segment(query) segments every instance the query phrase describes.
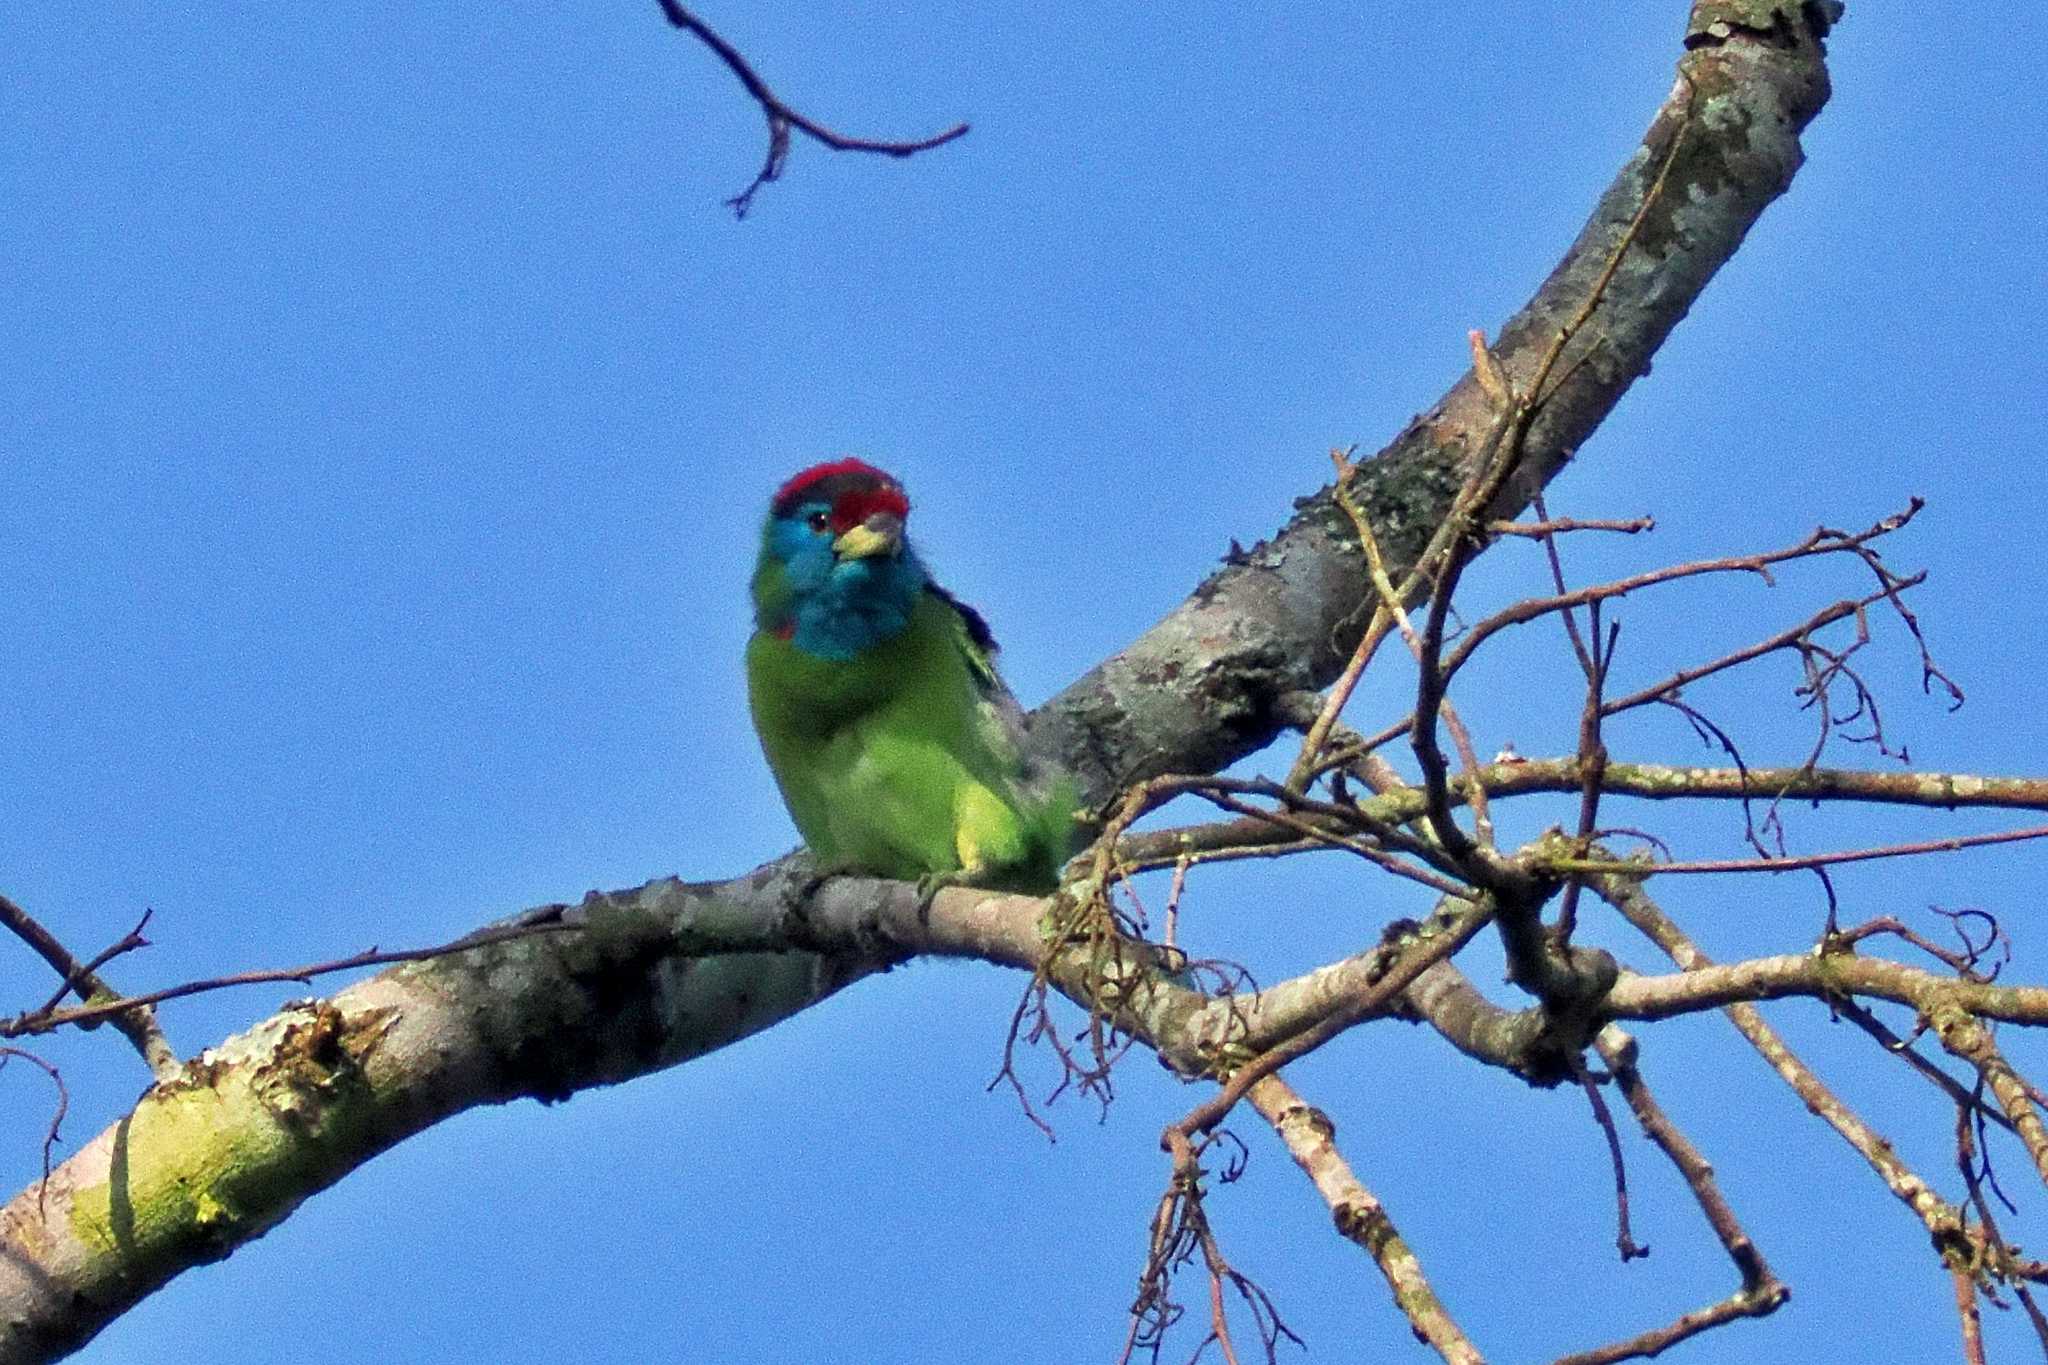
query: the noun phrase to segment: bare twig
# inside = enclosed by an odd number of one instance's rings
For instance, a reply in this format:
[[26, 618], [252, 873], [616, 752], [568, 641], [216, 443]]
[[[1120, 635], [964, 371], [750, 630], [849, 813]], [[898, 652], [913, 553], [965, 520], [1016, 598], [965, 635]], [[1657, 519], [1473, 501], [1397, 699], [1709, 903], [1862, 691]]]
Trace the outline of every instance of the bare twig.
[[1518, 602], [1473, 625], [1443, 662], [1446, 675], [1455, 674], [1484, 642], [1505, 628], [1572, 607], [1623, 597], [1653, 586], [1695, 577], [1734, 573], [1756, 575], [1771, 583], [1770, 566], [1802, 559], [1844, 553], [1857, 555], [1879, 575], [1882, 590], [1869, 600], [1888, 599], [1897, 604], [1897, 593], [1923, 582], [1924, 573], [1901, 578], [1891, 573], [1867, 546], [1872, 541], [1905, 527], [1922, 505], [1916, 498], [1906, 510], [1853, 535], [1822, 526], [1793, 545], [1774, 551], [1687, 562], [1568, 592]]
[[0, 1069], [11, 1059], [20, 1058], [42, 1070], [52, 1082], [56, 1091], [56, 1103], [45, 1131], [41, 1149], [41, 1177], [38, 1188], [38, 1212], [42, 1212], [42, 1200], [47, 1188], [52, 1168], [52, 1152], [60, 1137], [60, 1127], [69, 1107], [68, 1090], [58, 1069], [48, 1061], [32, 1052], [15, 1047], [0, 1045]]
[[[16, 903], [0, 894], [0, 923], [18, 935], [57, 971], [63, 983], [41, 1008], [30, 1013], [48, 1014], [56, 1009], [67, 993], [76, 993], [81, 1001], [94, 1002], [120, 995], [97, 974], [100, 968], [117, 956], [148, 945], [142, 934], [153, 912], [146, 909], [133, 929], [88, 962], [79, 962], [52, 934]], [[133, 1045], [159, 1081], [176, 1071], [179, 1061], [148, 1005], [134, 1005], [110, 1016], [112, 1024]]]
[[1632, 1236], [1629, 1211], [1629, 1196], [1624, 1155], [1611, 1113], [1599, 1091], [1599, 1084], [1580, 1059], [1572, 1057], [1571, 1064], [1573, 1075], [1585, 1094], [1608, 1147], [1615, 1183], [1617, 1218], [1617, 1248], [1623, 1262], [1649, 1256], [1651, 1248], [1637, 1243]]
[[1542, 510], [1539, 502], [1537, 509], [1542, 520], [1532, 523], [1498, 520], [1488, 523], [1486, 530], [1492, 535], [1521, 537], [1548, 541], [1553, 535], [1584, 531], [1607, 531], [1634, 535], [1655, 529], [1655, 520], [1650, 517], [1623, 519], [1602, 519], [1550, 518]]
[[933, 136], [911, 141], [874, 140], [847, 136], [809, 118], [777, 97], [742, 54], [705, 22], [675, 0], [657, 0], [670, 25], [696, 37], [729, 68], [761, 108], [769, 126], [769, 149], [762, 167], [748, 187], [725, 201], [740, 219], [745, 217], [759, 189], [781, 177], [788, 155], [792, 129], [833, 150], [863, 152], [902, 158], [949, 143], [970, 131], [965, 121]]
[[1912, 1070], [1937, 1087], [1961, 1110], [1974, 1113], [2010, 1131], [2015, 1131], [2011, 1120], [1998, 1110], [1987, 1105], [1959, 1082], [1913, 1048], [1911, 1039], [1901, 1037], [1858, 1000], [1837, 997], [1829, 1002], [1835, 1013], [1859, 1028]]
[[[1585, 673], [1586, 691], [1581, 713], [1577, 760], [1581, 775], [1580, 803], [1575, 836], [1576, 848], [1589, 849], [1597, 828], [1603, 776], [1610, 757], [1603, 740], [1601, 700], [1618, 639], [1619, 623], [1612, 624], [1603, 643], [1600, 631], [1600, 606], [1596, 603], [1589, 607], [1591, 642], [1581, 645], [1569, 612], [1564, 618]], [[1556, 937], [1561, 943], [1569, 941], [1576, 928], [1576, 911], [1584, 879], [1570, 878], [1562, 895], [1556, 922]], [[1557, 567], [1554, 545], [1551, 549], [1553, 568]]]
[[[1804, 801], [1861, 802], [1949, 809], [1970, 808], [2048, 810], [2048, 778], [1984, 776], [1935, 772], [1888, 772], [1830, 768], [1727, 768], [1609, 762], [1601, 778], [1604, 793], [1657, 800], [1684, 799], [1742, 799], [1771, 794]], [[1495, 799], [1534, 792], [1575, 792], [1584, 780], [1576, 760], [1527, 758], [1484, 768], [1480, 778]]]
[[1368, 990], [1335, 1006], [1310, 1025], [1270, 1046], [1266, 1051], [1235, 1069], [1219, 1092], [1166, 1129], [1162, 1146], [1213, 1130], [1256, 1083], [1290, 1062], [1301, 1058], [1365, 1019], [1373, 1017], [1397, 1003], [1410, 984], [1428, 967], [1451, 956], [1483, 928], [1493, 914], [1491, 905], [1480, 903], [1456, 913], [1427, 937], [1409, 944]]
[[46, 1034], [67, 1026], [80, 1026], [118, 1016], [137, 1007], [233, 987], [290, 981], [305, 983], [318, 976], [357, 968], [429, 959], [531, 936], [578, 929], [582, 926], [576, 921], [548, 920], [485, 930], [445, 944], [417, 949], [383, 951], [374, 947], [352, 956], [291, 968], [256, 970], [189, 982], [163, 989], [67, 1009], [35, 1010], [0, 1020], [0, 1039]]
[[1576, 1357], [1583, 1362], [1610, 1361], [1654, 1355], [1688, 1337], [1743, 1316], [1765, 1317], [1788, 1300], [1789, 1291], [1771, 1270], [1720, 1191], [1711, 1165], [1667, 1116], [1651, 1094], [1638, 1069], [1634, 1041], [1611, 1025], [1595, 1039], [1598, 1051], [1647, 1136], [1676, 1166], [1741, 1277], [1738, 1289], [1720, 1302], [1683, 1316], [1670, 1324], [1601, 1350]]
[[[1383, 616], [1394, 622], [1409, 650], [1420, 666], [1427, 661], [1426, 648], [1409, 619], [1400, 594], [1390, 579], [1378, 542], [1368, 519], [1348, 493], [1347, 482], [1355, 471], [1342, 453], [1334, 451], [1330, 454], [1337, 471], [1336, 498], [1353, 522], [1367, 562], [1369, 578], [1379, 600], [1376, 622]], [[1447, 696], [1440, 697], [1436, 713], [1453, 739], [1468, 779], [1480, 768], [1469, 732]], [[1491, 848], [1494, 842], [1494, 828], [1482, 785], [1473, 782], [1467, 787], [1478, 842]], [[1296, 772], [1312, 766], [1316, 755], [1305, 745]], [[1475, 354], [1492, 360], [1481, 341], [1481, 333], [1473, 332]]]
[[2048, 1183], [2048, 1132], [2024, 1082], [1996, 1044], [1985, 1021], [1959, 1004], [1945, 1000], [1929, 1011], [1931, 1029], [1950, 1053], [1976, 1068], [2011, 1122], [2043, 1181]]
[[[1396, 623], [1407, 629], [1405, 617], [1398, 610], [1407, 593], [1415, 592], [1421, 581], [1420, 564], [1399, 593], [1390, 588], [1377, 592], [1374, 611], [1360, 640], [1331, 688], [1321, 709], [1305, 732], [1303, 744], [1284, 784], [1291, 789], [1302, 790], [1315, 774], [1319, 757], [1363, 673]], [[1331, 450], [1331, 457], [1337, 475], [1333, 490], [1336, 501], [1352, 522], [1376, 589], [1385, 576], [1369, 520], [1350, 493], [1346, 482], [1355, 468], [1348, 461], [1348, 452]]]
[[2048, 838], [2048, 825], [2028, 828], [1889, 845], [1774, 858], [1680, 861], [1663, 863], [1634, 863], [1592, 858], [1558, 857], [1548, 859], [1546, 865], [1558, 873], [1620, 873], [1634, 875], [1709, 874], [1788, 871], [1891, 858], [1916, 856], [2044, 838]]
[[[1813, 1073], [1766, 1022], [1757, 1006], [1746, 999], [1727, 1005], [1726, 1013], [1733, 1024], [1813, 1113], [1835, 1130], [1872, 1168], [1888, 1188], [1923, 1223], [1939, 1252], [1968, 1246], [1961, 1213], [1900, 1158], [1893, 1144], [1874, 1130]], [[1594, 889], [1626, 919], [1660, 947], [1686, 974], [1712, 969], [1713, 964], [1632, 878], [1604, 877], [1593, 883]]]
[[1281, 1318], [1271, 1295], [1227, 1261], [1207, 1217], [1205, 1182], [1210, 1173], [1200, 1162], [1211, 1148], [1221, 1144], [1229, 1155], [1217, 1177], [1224, 1183], [1234, 1182], [1243, 1173], [1245, 1156], [1243, 1145], [1225, 1132], [1193, 1140], [1181, 1137], [1170, 1147], [1174, 1172], [1154, 1214], [1146, 1261], [1131, 1311], [1131, 1323], [1119, 1364], [1129, 1361], [1135, 1349], [1145, 1349], [1156, 1360], [1165, 1335], [1184, 1312], [1170, 1294], [1174, 1272], [1200, 1254], [1208, 1279], [1209, 1330], [1194, 1352], [1197, 1359], [1213, 1340], [1228, 1365], [1240, 1365], [1227, 1313], [1226, 1288], [1235, 1292], [1253, 1315], [1265, 1361], [1274, 1365], [1280, 1340], [1303, 1343]]
[[1957, 1257], [1951, 1268], [1957, 1278], [1958, 1302], [1967, 1341], [1973, 1332], [1977, 1310], [1973, 1291], [1982, 1283], [1988, 1297], [1997, 1298], [1985, 1282], [1987, 1278], [2004, 1282], [2023, 1306], [2044, 1350], [2048, 1353], [2048, 1317], [2035, 1301], [2027, 1280], [2048, 1281], [2048, 1265], [2022, 1259], [2001, 1233], [1997, 1219], [1984, 1192], [1988, 1183], [2010, 1210], [2011, 1206], [1991, 1174], [1989, 1153], [1981, 1150], [1984, 1116], [1992, 1111], [1982, 1101], [1983, 1078], [1967, 1104], [1958, 1105], [1956, 1116], [1957, 1163], [1980, 1221], [1982, 1252], [1974, 1266], [1961, 1263]]
[[1980, 1311], [1976, 1299], [1976, 1282], [1966, 1266], [1958, 1264], [1950, 1268], [1962, 1336], [1962, 1357], [1966, 1365], [1987, 1365], [1982, 1336]]

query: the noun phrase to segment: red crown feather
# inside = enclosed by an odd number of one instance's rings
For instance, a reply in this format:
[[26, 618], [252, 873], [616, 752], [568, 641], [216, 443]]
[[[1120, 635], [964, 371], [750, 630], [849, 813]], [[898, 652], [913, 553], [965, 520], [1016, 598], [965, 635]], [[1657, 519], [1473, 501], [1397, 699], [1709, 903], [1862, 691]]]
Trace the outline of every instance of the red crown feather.
[[909, 502], [900, 485], [890, 474], [856, 458], [849, 457], [808, 467], [785, 482], [777, 491], [771, 503], [776, 515], [782, 515], [814, 491], [831, 499], [833, 528], [842, 532], [878, 512], [892, 513], [901, 519], [908, 516]]

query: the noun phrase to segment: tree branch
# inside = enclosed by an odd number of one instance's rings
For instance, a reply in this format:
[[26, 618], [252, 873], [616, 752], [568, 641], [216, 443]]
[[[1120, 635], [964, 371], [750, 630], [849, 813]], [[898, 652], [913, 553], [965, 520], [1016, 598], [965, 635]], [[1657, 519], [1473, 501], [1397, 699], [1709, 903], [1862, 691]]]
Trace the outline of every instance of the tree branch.
[[[1753, 1000], [1769, 997], [1752, 996], [1726, 1001], [1728, 1019], [1808, 1108], [1838, 1133], [1869, 1165], [1894, 1196], [1919, 1218], [1939, 1252], [1968, 1251], [1968, 1237], [1959, 1208], [1945, 1200], [1897, 1154], [1893, 1143], [1877, 1132], [1812, 1072], [1765, 1020]], [[1591, 885], [1633, 925], [1668, 954], [1686, 976], [1716, 972], [1716, 966], [1635, 883], [1618, 878], [1600, 878]], [[1879, 966], [1913, 974], [1936, 985], [1961, 986], [1911, 969], [1850, 957], [1846, 965]], [[1843, 988], [1859, 994], [1884, 994], [1848, 985]], [[2043, 1004], [2048, 1006], [2048, 991], [2042, 991]], [[1615, 988], [1619, 991], [1630, 984], [1626, 979]]]
[[[1696, 7], [1691, 45], [1678, 64], [1682, 77], [1566, 256], [1530, 301], [1501, 329], [1491, 354], [1509, 375], [1529, 375], [1588, 294], [1634, 215], [1688, 109], [1695, 115], [1660, 202], [1606, 288], [1595, 329], [1577, 343], [1527, 437], [1514, 484], [1487, 519], [1516, 513], [1592, 434], [1771, 201], [1784, 191], [1803, 158], [1797, 138], [1828, 97], [1819, 6], [1771, 5], [1783, 21], [1768, 33], [1708, 18], [1717, 6]], [[1355, 534], [1328, 487], [1305, 500], [1288, 525], [1208, 578], [1189, 599], [1131, 645], [1059, 694], [1033, 717], [1032, 747], [1075, 774], [1085, 800], [1098, 803], [1140, 779], [1168, 773], [1215, 771], [1268, 744], [1288, 723], [1287, 697], [1329, 684], [1349, 659], [1372, 614], [1373, 596]], [[1446, 514], [1497, 416], [1480, 380], [1470, 372], [1372, 460], [1362, 464], [1349, 492], [1372, 520], [1392, 578], [1403, 579]]]
[[[132, 931], [89, 962], [79, 962], [49, 931], [12, 900], [0, 894], [0, 923], [21, 938], [59, 974], [62, 984], [41, 1012], [50, 1014], [68, 992], [91, 1005], [105, 999], [119, 999], [119, 994], [98, 975], [98, 969], [118, 954], [147, 944], [140, 936], [150, 916], [147, 910]], [[158, 1079], [165, 1079], [177, 1068], [177, 1058], [147, 1001], [125, 1000], [118, 1006], [101, 1012], [132, 1044]], [[0, 1029], [0, 1036], [17, 1036]]]
[[1484, 1358], [1439, 1300], [1414, 1252], [1397, 1231], [1383, 1204], [1361, 1183], [1335, 1145], [1335, 1127], [1324, 1113], [1308, 1104], [1279, 1075], [1267, 1075], [1250, 1088], [1248, 1100], [1271, 1125], [1295, 1161], [1331, 1209], [1339, 1233], [1371, 1255], [1416, 1334], [1453, 1365], [1483, 1365]]

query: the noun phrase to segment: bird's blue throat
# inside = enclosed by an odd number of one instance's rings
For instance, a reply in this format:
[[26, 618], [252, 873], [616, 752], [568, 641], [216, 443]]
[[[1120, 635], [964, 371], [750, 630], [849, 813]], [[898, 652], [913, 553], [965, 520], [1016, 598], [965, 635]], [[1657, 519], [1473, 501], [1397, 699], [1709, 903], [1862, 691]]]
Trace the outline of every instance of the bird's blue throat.
[[898, 555], [841, 561], [816, 589], [796, 593], [788, 637], [796, 647], [816, 657], [834, 661], [846, 661], [893, 638], [905, 628], [928, 580], [920, 562], [907, 550]]
[[847, 661], [893, 638], [905, 628], [928, 582], [928, 575], [908, 543], [896, 554], [843, 559], [832, 552], [830, 535], [807, 524], [819, 508], [807, 505], [767, 524], [761, 569], [774, 589], [763, 593], [764, 581], [757, 579], [756, 598], [761, 610], [760, 626], [788, 640], [805, 653], [829, 661]]

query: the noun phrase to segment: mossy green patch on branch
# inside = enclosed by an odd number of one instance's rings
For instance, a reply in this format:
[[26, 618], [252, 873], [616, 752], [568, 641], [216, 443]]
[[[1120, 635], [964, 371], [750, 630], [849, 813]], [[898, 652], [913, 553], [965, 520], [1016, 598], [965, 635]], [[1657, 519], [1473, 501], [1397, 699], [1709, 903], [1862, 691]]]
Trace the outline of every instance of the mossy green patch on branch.
[[77, 1238], [104, 1255], [109, 1276], [150, 1275], [157, 1267], [219, 1257], [266, 1228], [362, 1154], [372, 1118], [373, 1098], [348, 1047], [344, 1020], [331, 1006], [319, 1005], [286, 1015], [266, 1057], [205, 1064], [178, 1081], [155, 1087], [115, 1129], [107, 1180], [76, 1192], [69, 1215]]

